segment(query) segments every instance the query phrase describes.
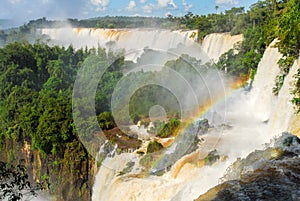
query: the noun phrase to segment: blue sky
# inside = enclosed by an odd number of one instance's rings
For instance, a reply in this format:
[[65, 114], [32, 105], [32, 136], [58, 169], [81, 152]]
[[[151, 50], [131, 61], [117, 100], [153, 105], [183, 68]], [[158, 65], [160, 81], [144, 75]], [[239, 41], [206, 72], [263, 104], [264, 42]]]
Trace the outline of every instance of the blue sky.
[[132, 16], [138, 15], [143, 16], [164, 16], [167, 14], [171, 14], [177, 16], [185, 15], [189, 11], [190, 11], [196, 14], [206, 14], [216, 12], [214, 7], [219, 6], [219, 12], [223, 11], [232, 7], [238, 7], [243, 6], [247, 8], [259, 0], [1, 0], [0, 15], [0, 19], [12, 19], [21, 22], [25, 22], [31, 19], [35, 19], [43, 17], [50, 19], [75, 18], [79, 19], [110, 15], [111, 16], [121, 15]]

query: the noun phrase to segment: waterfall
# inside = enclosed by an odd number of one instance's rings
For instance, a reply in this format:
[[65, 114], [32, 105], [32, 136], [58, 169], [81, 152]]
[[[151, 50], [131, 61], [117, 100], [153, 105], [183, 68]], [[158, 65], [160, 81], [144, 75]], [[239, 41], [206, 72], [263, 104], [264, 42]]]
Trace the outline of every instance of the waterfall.
[[[108, 201], [112, 200], [116, 201], [121, 200], [142, 200], [146, 201], [155, 200], [192, 201], [210, 188], [218, 184], [219, 180], [225, 172], [228, 166], [238, 158], [247, 156], [252, 151], [263, 147], [263, 144], [269, 141], [270, 136], [266, 135], [268, 125], [261, 120], [260, 116], [255, 116], [254, 112], [257, 106], [253, 103], [258, 101], [258, 97], [268, 91], [267, 95], [272, 96], [271, 87], [264, 87], [265, 83], [261, 80], [266, 73], [271, 69], [265, 70], [265, 66], [276, 64], [281, 55], [278, 53], [277, 49], [270, 46], [259, 66], [258, 73], [254, 82], [254, 89], [250, 94], [242, 90], [237, 91], [229, 100], [226, 107], [218, 107], [219, 110], [222, 109], [226, 110], [226, 124], [230, 125], [229, 129], [221, 126], [215, 125], [204, 138], [206, 142], [199, 149], [177, 161], [170, 171], [161, 176], [152, 175], [143, 177], [132, 174], [119, 176], [106, 173], [106, 166], [100, 168], [94, 187], [94, 195], [93, 200], [98, 201], [104, 199]], [[204, 162], [204, 158], [213, 147], [216, 148], [220, 156], [225, 159], [211, 166], [203, 166]], [[112, 165], [118, 164], [120, 167], [124, 166], [124, 162], [115, 158]], [[271, 74], [273, 80], [278, 72], [273, 66], [275, 72]], [[265, 108], [265, 112], [269, 113], [271, 112], [266, 110], [272, 108]], [[270, 101], [270, 98], [265, 98], [264, 101]], [[110, 180], [106, 181], [109, 174]], [[215, 110], [221, 114], [225, 113]]]
[[294, 62], [294, 64], [291, 68], [288, 75], [286, 76], [282, 87], [278, 95], [275, 105], [275, 109], [271, 116], [269, 124], [269, 134], [274, 135], [287, 131], [291, 132], [295, 134], [299, 134], [299, 131], [300, 127], [298, 119], [297, 119], [299, 115], [297, 115], [296, 116], [294, 107], [291, 101], [293, 98], [293, 94], [292, 96], [291, 92], [294, 88], [295, 80], [294, 75], [296, 74], [300, 67], [300, 63], [299, 59]]
[[[230, 129], [212, 129], [205, 138], [205, 146], [208, 144], [214, 144], [218, 141], [220, 132], [222, 133], [220, 143], [215, 147], [223, 158], [228, 158], [224, 161], [221, 161], [211, 166], [203, 166], [203, 159], [209, 150], [207, 150], [202, 146], [195, 152], [188, 155], [177, 161], [173, 168], [162, 176], [157, 176], [153, 175], [144, 177], [137, 176], [132, 174], [122, 176], [112, 175], [111, 172], [108, 174], [106, 165], [102, 167], [97, 175], [96, 182], [94, 186], [94, 194], [93, 201], [105, 200], [108, 201], [127, 201], [138, 200], [150, 201], [154, 200], [167, 201], [171, 200], [176, 201], [192, 201], [210, 188], [218, 184], [219, 179], [223, 176], [228, 166], [238, 158], [247, 156], [252, 150], [262, 148], [262, 144], [268, 141], [269, 137], [265, 135], [267, 125], [254, 118], [251, 112], [251, 105], [244, 104], [248, 97], [240, 90], [232, 100], [231, 107], [227, 109], [232, 112], [227, 114], [228, 123], [234, 128]], [[114, 158], [113, 162], [110, 166], [115, 165], [119, 168], [124, 166], [124, 161]], [[251, 135], [256, 137], [251, 137], [252, 141], [248, 140]], [[107, 180], [108, 175], [111, 178]]]
[[[238, 158], [244, 158], [255, 149], [263, 149], [265, 144], [273, 137], [271, 134], [299, 128], [295, 122], [298, 117], [293, 115], [293, 107], [289, 101], [293, 97], [289, 94], [294, 82], [293, 76], [299, 68], [299, 61], [296, 61], [286, 78], [278, 97], [273, 96], [272, 89], [275, 84], [275, 79], [279, 72], [278, 61], [282, 56], [275, 47], [276, 39], [266, 50], [258, 67], [251, 92], [247, 92], [241, 89], [226, 99], [226, 103], [220, 103], [221, 106], [215, 107], [211, 110], [218, 113], [226, 121], [219, 125], [213, 125], [205, 136], [200, 136], [204, 139], [196, 151], [184, 156], [175, 163], [170, 170], [161, 176], [140, 174], [142, 168], [139, 163], [141, 156], [134, 153], [129, 153], [117, 155], [112, 158], [106, 158], [103, 162], [96, 177], [93, 189], [93, 201], [137, 201], [141, 200], [146, 201], [158, 200], [163, 201], [192, 201], [211, 188], [217, 185], [229, 166]], [[106, 37], [105, 41], [113, 40], [120, 46], [131, 48], [146, 46], [157, 47], [162, 45], [155, 41], [163, 41], [164, 45], [171, 47], [190, 38], [188, 33], [184, 33], [185, 39], [176, 40], [170, 31], [142, 31], [135, 33], [129, 30], [115, 31], [84, 29], [79, 31], [75, 29], [76, 37], [80, 37], [77, 32], [95, 39], [94, 35]], [[231, 37], [227, 34], [211, 34], [204, 39], [202, 46], [213, 60], [218, 58], [222, 52], [233, 47], [235, 43], [242, 40], [242, 36]], [[212, 149], [216, 149], [221, 159], [212, 165], [205, 165], [205, 158]], [[134, 165], [129, 173], [120, 174], [129, 162], [134, 162]], [[143, 37], [149, 37], [149, 40], [143, 42]], [[295, 124], [291, 128], [291, 121]]]
[[96, 176], [94, 186], [95, 186], [93, 192], [92, 200], [103, 201], [101, 200], [106, 201], [108, 196], [110, 196], [110, 193], [115, 194], [111, 192], [111, 191], [115, 190], [110, 188], [112, 185], [117, 174], [118, 174], [126, 167], [126, 163], [130, 161], [135, 161], [136, 157], [132, 154], [128, 153], [123, 153], [112, 158], [108, 157], [102, 162], [101, 167], [99, 171]]
[[261, 121], [269, 121], [269, 119], [273, 110], [274, 104], [276, 102], [276, 98], [273, 94], [273, 87], [275, 86], [275, 82], [276, 76], [280, 73], [278, 62], [282, 56], [279, 52], [277, 48], [274, 47], [277, 41], [278, 40], [274, 40], [266, 50], [258, 66], [256, 74], [253, 83], [253, 88], [251, 92], [252, 104], [255, 108], [254, 112], [253, 110], [254, 115], [261, 119]]
[[212, 33], [214, 34], [210, 34], [205, 37], [202, 43], [202, 47], [203, 49], [211, 59], [212, 61], [216, 62], [218, 61], [220, 56], [231, 49], [236, 45], [243, 40], [243, 35], [235, 35], [231, 36], [230, 33]]
[[[85, 47], [92, 48], [103, 47], [115, 50], [120, 49], [124, 49], [128, 52], [132, 52], [125, 59], [136, 61], [141, 54], [141, 52], [135, 50], [140, 50], [146, 47], [154, 49], [164, 50], [178, 47], [183, 44], [192, 47], [185, 48], [185, 52], [195, 57], [196, 57], [194, 48], [192, 48], [197, 40], [198, 34], [198, 30], [173, 30], [175, 31], [167, 30], [145, 29], [108, 29], [86, 28], [46, 28], [37, 30], [39, 34], [47, 35], [52, 40], [51, 44], [66, 46], [72, 44], [74, 48], [80, 48]], [[206, 36], [201, 45], [202, 49], [207, 55], [211, 61], [217, 62], [221, 55], [234, 47], [239, 42], [243, 41], [243, 35], [236, 35], [232, 36], [228, 33], [214, 33]], [[196, 51], [200, 51], [198, 47]], [[202, 55], [201, 59], [203, 59]]]
[[78, 48], [87, 46], [88, 48], [97, 47], [98, 44], [102, 46], [111, 45], [114, 44], [105, 44], [109, 42], [114, 43], [120, 47], [127, 49], [141, 48], [146, 47], [160, 48], [167, 47], [176, 47], [180, 43], [185, 43], [188, 41], [196, 41], [197, 37], [197, 30], [192, 31], [178, 30], [173, 31], [169, 30], [143, 29], [108, 29], [86, 28], [45, 28], [37, 30], [40, 34], [48, 35], [50, 38], [59, 42], [63, 45], [73, 44], [74, 47]]
[[74, 48], [80, 48], [85, 47], [92, 48], [96, 48], [100, 47], [114, 50], [125, 49], [127, 53], [126, 59], [135, 61], [140, 56], [142, 52], [141, 50], [146, 47], [153, 49], [162, 50], [164, 51], [173, 48], [177, 48], [179, 45], [192, 46], [197, 39], [198, 34], [197, 30], [191, 30], [187, 31], [183, 30], [177, 30], [173, 31], [169, 30], [143, 29], [108, 29], [86, 28], [46, 28], [37, 30], [39, 34], [46, 35], [52, 40], [51, 44], [66, 46], [72, 44]]

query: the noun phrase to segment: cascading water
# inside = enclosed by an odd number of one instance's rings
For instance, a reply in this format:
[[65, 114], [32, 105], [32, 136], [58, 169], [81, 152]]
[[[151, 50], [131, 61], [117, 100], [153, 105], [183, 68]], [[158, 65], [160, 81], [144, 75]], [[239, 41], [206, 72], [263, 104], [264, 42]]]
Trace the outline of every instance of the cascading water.
[[275, 200], [273, 201], [282, 200], [299, 200], [300, 194], [299, 188], [300, 188], [300, 143], [300, 139], [293, 135], [286, 132], [275, 138], [268, 144], [264, 150], [256, 150], [243, 159], [237, 159], [227, 170], [225, 175], [222, 179], [223, 183], [211, 189], [206, 193], [202, 195], [194, 201], [221, 200]]
[[[112, 185], [117, 178], [115, 177], [126, 167], [126, 163], [136, 161], [137, 157], [137, 156], [134, 155], [129, 153], [124, 153], [120, 155], [116, 155], [115, 157], [108, 157], [103, 161], [100, 169], [96, 176], [93, 193], [92, 200], [106, 201], [108, 197], [110, 197], [112, 192], [114, 187]], [[102, 186], [98, 189], [97, 186]]]
[[[193, 46], [193, 43], [197, 40], [198, 34], [198, 30], [176, 30], [172, 31], [168, 30], [142, 29], [106, 29], [84, 28], [46, 28], [44, 29], [39, 29], [38, 33], [49, 36], [52, 44], [67, 46], [71, 44], [76, 48], [86, 47], [91, 48], [103, 47], [115, 50], [120, 49], [124, 49], [128, 52], [147, 47], [149, 48], [165, 50], [166, 47], [171, 48], [177, 48], [179, 44], [184, 44], [186, 46]], [[214, 33], [206, 36], [202, 42], [201, 46], [204, 51], [212, 61], [217, 62], [220, 56], [227, 51], [243, 40], [243, 35], [236, 35], [232, 36], [228, 33]], [[126, 59], [134, 61], [142, 54], [138, 52], [127, 55]], [[194, 52], [194, 48], [185, 49], [186, 52], [195, 57], [197, 56]]]
[[210, 34], [205, 37], [202, 43], [202, 48], [213, 61], [216, 62], [218, 61], [220, 56], [224, 53], [231, 49], [236, 45], [243, 40], [243, 35], [237, 35], [231, 36], [230, 33], [212, 33], [214, 34]]
[[[265, 134], [267, 125], [252, 117], [250, 104], [246, 107], [244, 102], [247, 96], [241, 91], [235, 95], [230, 103], [233, 107], [227, 108], [231, 113], [226, 115], [229, 122], [233, 129], [212, 129], [205, 138], [205, 143], [215, 143], [219, 138], [219, 132], [222, 132], [221, 140], [215, 148], [222, 157], [227, 158], [225, 161], [217, 163], [212, 166], [204, 166], [200, 165], [202, 160], [206, 155], [203, 150], [205, 145], [200, 147], [196, 152], [186, 156], [179, 160], [170, 171], [161, 176], [149, 176], [144, 178], [140, 178], [130, 174], [119, 177], [115, 176], [108, 182], [106, 181], [107, 173], [102, 171], [107, 167], [101, 167], [97, 176], [94, 188], [94, 194], [93, 201], [104, 200], [156, 200], [181, 200], [188, 201], [197, 198], [200, 194], [204, 193], [210, 188], [218, 184], [218, 180], [222, 177], [225, 172], [227, 167], [239, 157], [244, 157], [253, 150], [262, 147], [261, 144], [269, 141]], [[107, 166], [114, 167], [115, 163], [121, 168], [125, 163], [114, 157]], [[104, 194], [99, 193], [99, 189], [104, 189], [109, 190]], [[249, 136], [255, 134], [255, 138], [249, 142]], [[244, 107], [249, 109], [246, 112]], [[115, 172], [112, 168], [110, 171]], [[243, 109], [243, 113], [239, 112]]]
[[299, 70], [300, 66], [299, 60], [296, 60], [290, 70], [288, 75], [286, 76], [282, 87], [278, 95], [275, 106], [276, 110], [274, 110], [272, 115], [271, 116], [269, 124], [269, 132], [268, 132], [270, 135], [279, 134], [286, 131], [292, 132], [298, 128], [299, 130], [299, 123], [298, 126], [294, 119], [297, 119], [297, 115], [295, 114], [294, 107], [291, 101], [293, 98], [293, 96], [291, 92], [292, 91], [294, 87], [295, 79], [294, 77], [298, 70]]
[[253, 111], [253, 115], [257, 116], [262, 121], [269, 121], [269, 119], [273, 110], [274, 104], [276, 102], [276, 98], [273, 94], [273, 87], [275, 86], [275, 82], [276, 76], [280, 73], [278, 62], [282, 56], [279, 52], [277, 48], [274, 47], [277, 41], [278, 40], [274, 40], [266, 50], [260, 63], [259, 63], [253, 84], [253, 88], [251, 92], [252, 103], [251, 104], [256, 107]]
[[[293, 115], [293, 108], [289, 101], [291, 99], [290, 90], [293, 84], [293, 76], [299, 68], [299, 61], [295, 62], [289, 74], [286, 78], [278, 97], [273, 96], [272, 89], [275, 84], [275, 79], [279, 71], [277, 63], [282, 56], [274, 46], [277, 41], [273, 41], [266, 51], [258, 67], [251, 92], [247, 92], [243, 90], [231, 91], [232, 95], [224, 101], [214, 105], [203, 117], [210, 117], [209, 113], [218, 113], [210, 121], [211, 127], [206, 134], [202, 136], [197, 150], [182, 157], [172, 166], [170, 170], [161, 176], [141, 174], [142, 168], [139, 163], [141, 157], [134, 153], [123, 153], [119, 155], [112, 155], [105, 158], [97, 174], [93, 190], [93, 201], [143, 200], [176, 201], [189, 201], [195, 199], [219, 183], [219, 179], [223, 177], [228, 167], [238, 158], [245, 157], [254, 150], [263, 148], [263, 144], [268, 142], [274, 135], [287, 130], [292, 131], [299, 131], [298, 116]], [[174, 48], [185, 49], [181, 45], [193, 44], [197, 37], [197, 31], [144, 30], [140, 29], [89, 29], [66, 28], [62, 29], [42, 29], [38, 32], [48, 35], [52, 39], [52, 43], [65, 46], [72, 44], [74, 48], [89, 47], [104, 47], [114, 50], [123, 48], [128, 52], [142, 49], [146, 47], [165, 50]], [[243, 39], [243, 35], [233, 36], [226, 34], [211, 34], [206, 36], [201, 46], [212, 61], [217, 62], [219, 57]], [[205, 165], [204, 159], [214, 147], [221, 159], [211, 166]], [[135, 61], [141, 56], [141, 51], [134, 54], [127, 55], [127, 59]], [[199, 54], [192, 46], [184, 50], [192, 56]], [[142, 147], [147, 148], [147, 140]], [[125, 168], [131, 169], [127, 172], [123, 172]]]
[[[160, 176], [143, 176], [139, 175], [139, 171], [133, 171], [128, 174], [117, 176], [116, 170], [124, 167], [124, 159], [129, 154], [122, 154], [114, 158], [107, 159], [105, 166], [100, 168], [94, 187], [93, 201], [103, 200], [107, 201], [111, 200], [115, 201], [122, 200], [159, 200], [186, 201], [193, 200], [211, 188], [218, 184], [220, 178], [225, 174], [226, 170], [236, 159], [245, 157], [255, 149], [263, 149], [265, 143], [269, 142], [272, 136], [266, 133], [278, 134], [286, 130], [290, 121], [290, 114], [294, 112], [291, 105], [286, 106], [287, 99], [291, 98], [289, 94], [293, 81], [293, 76], [299, 68], [299, 61], [295, 63], [286, 79], [277, 99], [273, 94], [272, 89], [275, 82], [275, 78], [279, 71], [277, 63], [282, 56], [274, 46], [276, 42], [275, 40], [267, 49], [258, 67], [257, 74], [253, 83], [253, 88], [251, 92], [247, 92], [241, 89], [235, 92], [225, 101], [215, 105], [210, 111], [218, 113], [225, 121], [215, 121], [206, 135], [202, 136], [204, 142], [200, 144], [199, 149], [183, 157], [172, 166], [171, 170]], [[210, 166], [204, 165], [205, 161], [204, 159], [213, 147], [209, 145], [213, 145], [221, 159], [217, 162]], [[275, 128], [274, 125], [286, 118], [289, 120], [279, 128]], [[139, 165], [136, 165], [134, 169], [140, 169]], [[284, 111], [285, 107], [289, 107], [288, 111]], [[140, 158], [135, 158], [135, 164]], [[109, 171], [107, 167], [116, 167], [110, 169]], [[281, 114], [280, 118], [275, 114]], [[106, 179], [109, 174], [109, 181]], [[211, 44], [211, 41], [205, 44]]]
[[84, 28], [55, 28], [53, 29], [50, 28], [46, 29], [38, 29], [39, 34], [41, 34], [49, 36], [53, 44], [65, 46], [72, 44], [74, 48], [82, 48], [86, 47], [91, 48], [96, 48], [100, 47], [114, 50], [125, 49], [127, 53], [130, 52], [125, 59], [136, 61], [141, 54], [141, 52], [135, 50], [140, 50], [146, 47], [153, 49], [166, 50], [166, 47], [171, 48], [177, 48], [178, 45], [183, 44], [187, 46], [192, 46], [197, 39], [198, 32], [196, 30], [192, 31], [177, 30], [173, 31], [169, 30], [143, 29], [106, 29]]

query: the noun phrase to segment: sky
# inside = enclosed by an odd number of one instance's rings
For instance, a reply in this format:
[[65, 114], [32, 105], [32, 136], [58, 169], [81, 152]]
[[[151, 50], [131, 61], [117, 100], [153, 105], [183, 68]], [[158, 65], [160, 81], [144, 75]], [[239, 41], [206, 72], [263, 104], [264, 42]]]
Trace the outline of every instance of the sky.
[[45, 17], [48, 19], [61, 19], [72, 18], [83, 19], [109, 15], [110, 16], [156, 16], [163, 17], [169, 14], [176, 16], [182, 16], [190, 11], [196, 14], [207, 14], [216, 12], [216, 6], [219, 7], [217, 13], [233, 7], [239, 7], [243, 6], [247, 9], [251, 5], [259, 0], [0, 0], [0, 19], [9, 19], [24, 23], [30, 20]]

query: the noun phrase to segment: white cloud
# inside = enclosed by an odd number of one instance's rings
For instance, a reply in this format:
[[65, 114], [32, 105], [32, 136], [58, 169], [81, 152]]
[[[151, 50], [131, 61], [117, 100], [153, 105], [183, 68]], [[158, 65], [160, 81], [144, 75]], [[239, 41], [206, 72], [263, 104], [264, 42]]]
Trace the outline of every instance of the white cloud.
[[193, 6], [192, 4], [189, 4], [185, 1], [187, 0], [182, 0], [182, 4], [184, 8], [185, 11], [189, 11]]
[[160, 7], [167, 7], [167, 6], [169, 2], [169, 0], [157, 0], [159, 8]]
[[177, 9], [178, 7], [174, 2], [173, 0], [157, 0], [158, 4], [158, 7], [161, 8], [170, 7], [174, 9]]
[[102, 12], [107, 10], [107, 7], [98, 7], [94, 9], [96, 10], [94, 11], [98, 12]]
[[136, 4], [134, 0], [130, 0], [130, 1], [127, 7], [125, 8], [129, 11], [133, 11], [137, 9]]
[[109, 6], [110, 0], [91, 0], [91, 3], [96, 6], [98, 7], [94, 10], [98, 11], [96, 12], [101, 11], [106, 11], [107, 9], [108, 4]]
[[178, 8], [176, 4], [175, 4], [173, 0], [171, 0], [169, 4], [171, 6], [175, 9], [177, 9]]
[[239, 0], [215, 0], [215, 3], [218, 4], [224, 4], [222, 5], [226, 4], [231, 5], [235, 5], [239, 3]]
[[151, 4], [148, 4], [142, 7], [144, 13], [152, 13], [154, 6], [154, 5], [150, 3]]
[[148, 1], [146, 0], [140, 0], [141, 5], [142, 4], [144, 4]]
[[108, 6], [108, 5], [110, 1], [111, 0], [91, 0], [91, 3], [95, 5], [104, 7]]

